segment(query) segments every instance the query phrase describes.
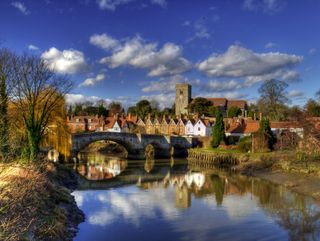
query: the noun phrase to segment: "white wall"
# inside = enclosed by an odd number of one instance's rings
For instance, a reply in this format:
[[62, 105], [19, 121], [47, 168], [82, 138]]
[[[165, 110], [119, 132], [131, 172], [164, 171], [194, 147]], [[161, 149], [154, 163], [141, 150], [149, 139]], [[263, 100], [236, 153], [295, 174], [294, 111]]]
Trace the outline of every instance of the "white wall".
[[194, 127], [191, 121], [189, 120], [186, 125], [185, 130], [185, 134], [188, 135], [194, 135]]

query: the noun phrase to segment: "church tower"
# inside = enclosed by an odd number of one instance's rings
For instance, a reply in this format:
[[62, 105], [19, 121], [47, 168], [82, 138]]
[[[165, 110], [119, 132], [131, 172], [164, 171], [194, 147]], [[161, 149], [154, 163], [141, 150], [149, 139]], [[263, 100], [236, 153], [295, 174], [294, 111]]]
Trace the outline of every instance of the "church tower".
[[187, 109], [188, 105], [191, 101], [191, 85], [184, 83], [179, 83], [177, 84], [176, 85], [176, 89], [175, 108], [176, 116], [179, 116], [188, 114], [188, 110]]

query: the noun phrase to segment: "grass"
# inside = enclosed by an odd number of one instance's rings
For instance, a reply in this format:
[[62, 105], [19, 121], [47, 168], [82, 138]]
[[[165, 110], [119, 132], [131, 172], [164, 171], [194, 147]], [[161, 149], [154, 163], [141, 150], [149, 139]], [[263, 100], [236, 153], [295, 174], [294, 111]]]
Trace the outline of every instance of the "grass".
[[223, 149], [218, 147], [218, 148], [209, 147], [205, 147], [203, 148], [197, 148], [193, 150], [195, 150], [202, 153], [227, 153], [231, 154], [236, 153], [242, 153], [239, 150], [235, 149]]
[[74, 204], [74, 200], [68, 189], [62, 187], [52, 180], [49, 176], [53, 176], [56, 169], [52, 163], [45, 162], [40, 165], [31, 164], [27, 165], [15, 164], [0, 166], [0, 178], [1, 182], [0, 193], [0, 240], [10, 241], [13, 240], [71, 240], [68, 233], [67, 214], [65, 206]]

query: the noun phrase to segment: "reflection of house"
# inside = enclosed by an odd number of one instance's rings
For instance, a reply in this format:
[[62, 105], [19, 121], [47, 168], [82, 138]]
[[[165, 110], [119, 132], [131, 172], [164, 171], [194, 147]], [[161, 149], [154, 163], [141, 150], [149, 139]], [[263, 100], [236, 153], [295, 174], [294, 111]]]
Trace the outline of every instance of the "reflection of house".
[[111, 159], [113, 160], [108, 160], [107, 162], [95, 163], [89, 163], [88, 161], [86, 165], [80, 165], [78, 168], [78, 173], [90, 180], [103, 180], [112, 178], [119, 175], [127, 166], [127, 161], [125, 160], [117, 160]]
[[184, 178], [186, 183], [189, 186], [187, 187], [191, 187], [193, 183], [198, 189], [201, 189], [205, 183], [205, 175], [202, 173], [187, 173]]
[[186, 185], [181, 186], [181, 188], [178, 184], [175, 188], [175, 193], [176, 207], [179, 208], [187, 208], [191, 206], [191, 193]]

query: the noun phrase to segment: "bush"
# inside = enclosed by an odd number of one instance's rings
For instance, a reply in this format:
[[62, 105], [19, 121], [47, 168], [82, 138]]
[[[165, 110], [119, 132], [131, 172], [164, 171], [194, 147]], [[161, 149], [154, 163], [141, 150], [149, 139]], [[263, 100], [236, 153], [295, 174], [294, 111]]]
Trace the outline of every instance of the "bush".
[[251, 137], [244, 137], [240, 139], [238, 146], [238, 150], [241, 152], [247, 153], [247, 152], [251, 151], [252, 147], [252, 141]]

